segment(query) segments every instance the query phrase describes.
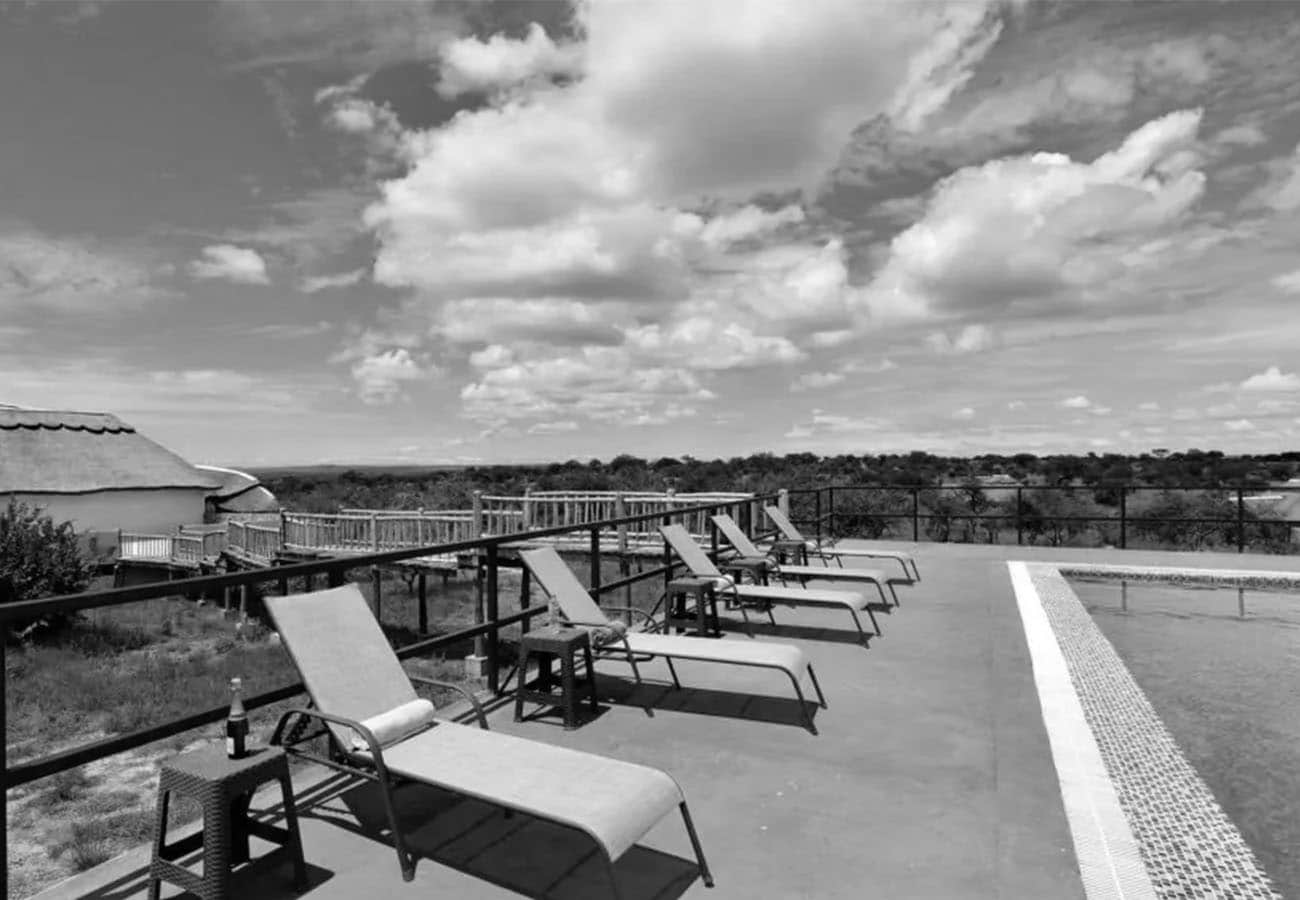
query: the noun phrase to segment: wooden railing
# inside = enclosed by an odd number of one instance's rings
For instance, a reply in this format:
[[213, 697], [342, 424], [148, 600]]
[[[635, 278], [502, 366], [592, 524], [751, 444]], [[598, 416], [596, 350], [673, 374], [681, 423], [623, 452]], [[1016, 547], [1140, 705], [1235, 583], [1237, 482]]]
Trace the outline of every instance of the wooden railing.
[[[651, 517], [714, 503], [734, 503], [757, 523], [759, 511], [751, 494], [726, 493], [572, 492], [530, 492], [521, 497], [475, 493], [471, 509], [439, 510], [395, 510], [347, 508], [336, 514], [281, 512], [279, 528], [230, 521], [228, 537], [229, 547], [243, 557], [270, 560], [285, 552], [337, 554], [371, 553], [476, 540], [486, 536], [507, 536], [528, 531], [575, 527], [594, 522], [640, 516], [646, 524], [625, 525], [602, 538], [621, 548], [656, 545], [661, 542]], [[709, 533], [707, 516], [702, 511], [685, 512], [681, 519], [691, 533], [701, 539]]]

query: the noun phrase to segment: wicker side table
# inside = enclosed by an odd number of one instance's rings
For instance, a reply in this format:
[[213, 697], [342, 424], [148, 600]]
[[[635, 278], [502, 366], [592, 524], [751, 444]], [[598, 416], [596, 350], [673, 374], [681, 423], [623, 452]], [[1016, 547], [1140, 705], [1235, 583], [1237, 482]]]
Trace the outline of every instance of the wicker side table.
[[[539, 703], [551, 706], [559, 705], [563, 707], [565, 731], [577, 726], [577, 695], [576, 654], [582, 651], [587, 671], [586, 683], [591, 710], [598, 710], [595, 686], [595, 675], [589, 634], [585, 629], [550, 626], [529, 631], [522, 636], [519, 648], [518, 679], [515, 700], [515, 722], [523, 719], [523, 705], [525, 701]], [[550, 690], [552, 679], [552, 660], [558, 657], [561, 665], [561, 694], [557, 698]], [[530, 655], [537, 657], [539, 662], [538, 678], [533, 686], [526, 685], [525, 680]]]
[[[691, 625], [695, 625], [697, 637], [721, 637], [714, 579], [688, 577], [670, 580], [667, 589], [667, 600], [665, 620], [665, 629], [674, 628], [680, 633]], [[694, 600], [694, 616], [690, 614], [690, 598]]]
[[[306, 887], [306, 872], [286, 755], [281, 748], [261, 748], [238, 760], [228, 759], [222, 746], [187, 752], [164, 762], [160, 773], [157, 813], [158, 822], [149, 872], [149, 900], [158, 900], [162, 878], [180, 886], [206, 900], [220, 900], [229, 896], [231, 866], [249, 860], [249, 835], [282, 845], [276, 852], [288, 853], [293, 861], [295, 885], [300, 891]], [[166, 841], [167, 814], [170, 797], [175, 792], [200, 802], [203, 812], [202, 831], [169, 845]], [[253, 791], [268, 781], [280, 782], [286, 828], [250, 820], [248, 811]], [[174, 861], [200, 847], [203, 852], [201, 876]]]
[[792, 565], [808, 565], [808, 548], [806, 542], [801, 540], [775, 540], [772, 544], [772, 551], [777, 557], [778, 563], [786, 563], [788, 559]]
[[766, 557], [731, 557], [718, 560], [716, 564], [718, 569], [729, 575], [733, 576], [738, 581], [747, 573], [755, 584], [767, 585], [770, 562]]

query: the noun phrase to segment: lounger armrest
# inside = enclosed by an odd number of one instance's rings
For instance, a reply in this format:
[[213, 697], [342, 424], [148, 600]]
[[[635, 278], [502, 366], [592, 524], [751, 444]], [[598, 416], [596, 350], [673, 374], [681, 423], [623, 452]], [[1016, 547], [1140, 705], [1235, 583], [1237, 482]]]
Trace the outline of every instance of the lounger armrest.
[[602, 610], [606, 610], [620, 612], [626, 612], [635, 615], [639, 615], [645, 619], [652, 627], [655, 623], [653, 617], [644, 611], [631, 606], [601, 606]]
[[[610, 629], [609, 622], [595, 623], [577, 622], [570, 620], [566, 620], [566, 624], [573, 626], [579, 627], [599, 629]], [[606, 646], [610, 646], [614, 644], [621, 644], [631, 653], [630, 647], [627, 643], [626, 635], [615, 635]]]
[[481, 704], [474, 694], [462, 685], [418, 675], [412, 675], [408, 673], [408, 677], [414, 683], [453, 690], [459, 693], [470, 702], [481, 729], [489, 730], [485, 714]]
[[336, 715], [312, 708], [294, 708], [283, 713], [272, 736], [270, 743], [273, 747], [281, 744], [284, 728], [289, 719], [296, 715], [346, 727], [362, 737], [366, 743], [376, 769], [381, 777], [386, 777], [386, 768], [382, 756], [382, 749], [373, 732], [359, 721]]

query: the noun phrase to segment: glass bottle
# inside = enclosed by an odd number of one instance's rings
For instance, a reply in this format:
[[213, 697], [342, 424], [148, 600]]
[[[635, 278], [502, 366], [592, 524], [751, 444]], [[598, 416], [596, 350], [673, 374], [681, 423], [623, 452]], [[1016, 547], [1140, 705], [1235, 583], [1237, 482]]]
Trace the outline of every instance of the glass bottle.
[[247, 737], [249, 730], [249, 723], [242, 699], [242, 682], [240, 677], [233, 677], [230, 683], [232, 701], [226, 724], [226, 748], [227, 756], [232, 759], [242, 759], [248, 754]]

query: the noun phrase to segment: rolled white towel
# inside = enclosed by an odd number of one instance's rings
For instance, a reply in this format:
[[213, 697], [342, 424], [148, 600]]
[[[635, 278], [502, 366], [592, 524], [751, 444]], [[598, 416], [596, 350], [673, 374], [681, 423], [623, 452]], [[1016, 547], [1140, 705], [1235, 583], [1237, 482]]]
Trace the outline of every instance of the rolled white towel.
[[[434, 721], [435, 706], [428, 699], [415, 699], [378, 715], [365, 719], [360, 723], [374, 734], [376, 740], [381, 747], [386, 747], [396, 743], [425, 728]], [[369, 750], [367, 743], [359, 734], [354, 734], [352, 740], [352, 749], [365, 752]]]

